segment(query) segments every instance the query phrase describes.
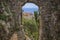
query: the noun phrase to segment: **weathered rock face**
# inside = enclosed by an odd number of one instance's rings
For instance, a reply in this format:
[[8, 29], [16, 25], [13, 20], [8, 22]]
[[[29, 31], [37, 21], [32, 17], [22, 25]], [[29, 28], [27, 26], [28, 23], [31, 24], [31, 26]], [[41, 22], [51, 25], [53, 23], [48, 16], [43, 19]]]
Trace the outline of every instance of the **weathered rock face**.
[[[40, 35], [41, 40], [60, 40], [59, 37], [60, 36], [58, 32], [60, 32], [59, 29], [60, 29], [58, 25], [59, 24], [60, 24], [59, 20], [58, 22], [56, 21], [60, 19], [59, 16], [60, 12], [59, 11], [60, 9], [58, 9], [58, 5], [60, 5], [59, 1], [60, 2], [59, 0], [57, 1], [58, 0], [53, 1], [55, 0], [44, 0], [46, 1], [42, 0], [41, 1], [41, 10], [40, 8], [41, 12], [40, 10], [41, 14], [42, 24], [42, 32], [41, 37]], [[58, 15], [58, 16], [57, 17], [57, 15]], [[57, 32], [57, 30], [58, 30], [58, 31]], [[59, 36], [58, 37], [58, 35], [59, 35]]]

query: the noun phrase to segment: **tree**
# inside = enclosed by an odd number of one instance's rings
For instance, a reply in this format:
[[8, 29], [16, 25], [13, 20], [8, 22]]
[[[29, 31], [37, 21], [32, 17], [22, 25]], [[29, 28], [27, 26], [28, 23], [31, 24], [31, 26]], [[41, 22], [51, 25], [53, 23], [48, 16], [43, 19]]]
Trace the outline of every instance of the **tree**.
[[37, 11], [34, 11], [34, 14], [36, 22], [39, 20], [36, 18], [38, 18], [38, 14]]

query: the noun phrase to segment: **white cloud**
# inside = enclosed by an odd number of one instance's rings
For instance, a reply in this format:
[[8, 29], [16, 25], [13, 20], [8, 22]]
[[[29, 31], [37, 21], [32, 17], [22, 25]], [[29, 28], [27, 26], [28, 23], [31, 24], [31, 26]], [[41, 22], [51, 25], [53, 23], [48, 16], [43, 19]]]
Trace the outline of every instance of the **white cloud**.
[[26, 3], [22, 8], [22, 9], [27, 8], [37, 8], [38, 9], [39, 8], [36, 4], [32, 3]]

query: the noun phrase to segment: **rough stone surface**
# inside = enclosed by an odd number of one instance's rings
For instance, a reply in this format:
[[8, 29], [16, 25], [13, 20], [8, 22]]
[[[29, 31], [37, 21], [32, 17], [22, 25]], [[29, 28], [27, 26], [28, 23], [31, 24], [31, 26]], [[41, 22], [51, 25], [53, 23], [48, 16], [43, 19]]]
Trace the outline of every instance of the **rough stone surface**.
[[[4, 36], [3, 38], [0, 38], [0, 40], [5, 40], [5, 36], [8, 38], [9, 38], [9, 39], [6, 39], [9, 40], [14, 33], [14, 32], [17, 32], [18, 40], [22, 39], [21, 40], [25, 40], [24, 35], [23, 34], [25, 33], [21, 30], [22, 28], [21, 28], [21, 18], [23, 17], [21, 15], [22, 14], [22, 11], [21, 9], [22, 7], [25, 3], [30, 2], [37, 4], [39, 6], [39, 9], [40, 9], [40, 16], [41, 16], [41, 20], [42, 20], [42, 22], [40, 22], [41, 24], [39, 25], [40, 27], [39, 27], [39, 40], [60, 40], [60, 27], [59, 27], [60, 26], [59, 24], [60, 24], [60, 0], [10, 0], [6, 2], [7, 4], [8, 5], [11, 11], [11, 13], [12, 15], [11, 15], [12, 17], [9, 17], [9, 21], [6, 21], [10, 23], [10, 29], [9, 29], [9, 33], [7, 34], [6, 35], [4, 34], [4, 35], [1, 35], [2, 34], [5, 32], [6, 33], [6, 31], [4, 31], [5, 30], [4, 27], [1, 29], [0, 30], [3, 30], [3, 31], [1, 31], [1, 33], [0, 34], [1, 36]], [[3, 13], [4, 11], [3, 7], [0, 7], [0, 13]], [[5, 1], [4, 0], [0, 0], [0, 4], [1, 4], [1, 2], [4, 3]], [[18, 32], [15, 27], [17, 26]], [[20, 35], [23, 35], [23, 36], [20, 36]], [[20, 32], [21, 34], [19, 34]], [[13, 16], [14, 13], [14, 16]], [[41, 33], [41, 32], [43, 32]], [[39, 17], [40, 18], [40, 17]], [[8, 29], [8, 28], [7, 28]], [[7, 31], [8, 32], [8, 31]], [[5, 36], [4, 35], [5, 35]], [[7, 35], [7, 36], [6, 35]], [[3, 38], [4, 38], [4, 39]]]

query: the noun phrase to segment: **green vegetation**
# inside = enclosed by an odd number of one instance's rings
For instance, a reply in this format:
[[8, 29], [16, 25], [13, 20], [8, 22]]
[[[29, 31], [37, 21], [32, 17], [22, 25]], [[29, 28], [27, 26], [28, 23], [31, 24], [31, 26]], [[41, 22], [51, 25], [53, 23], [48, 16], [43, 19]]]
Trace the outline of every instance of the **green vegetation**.
[[27, 19], [23, 18], [22, 21], [23, 19], [22, 23], [24, 26], [25, 31], [26, 35], [29, 35], [27, 36], [31, 37], [31, 35], [34, 40], [38, 40], [38, 25], [35, 19], [34, 18], [32, 19]]

